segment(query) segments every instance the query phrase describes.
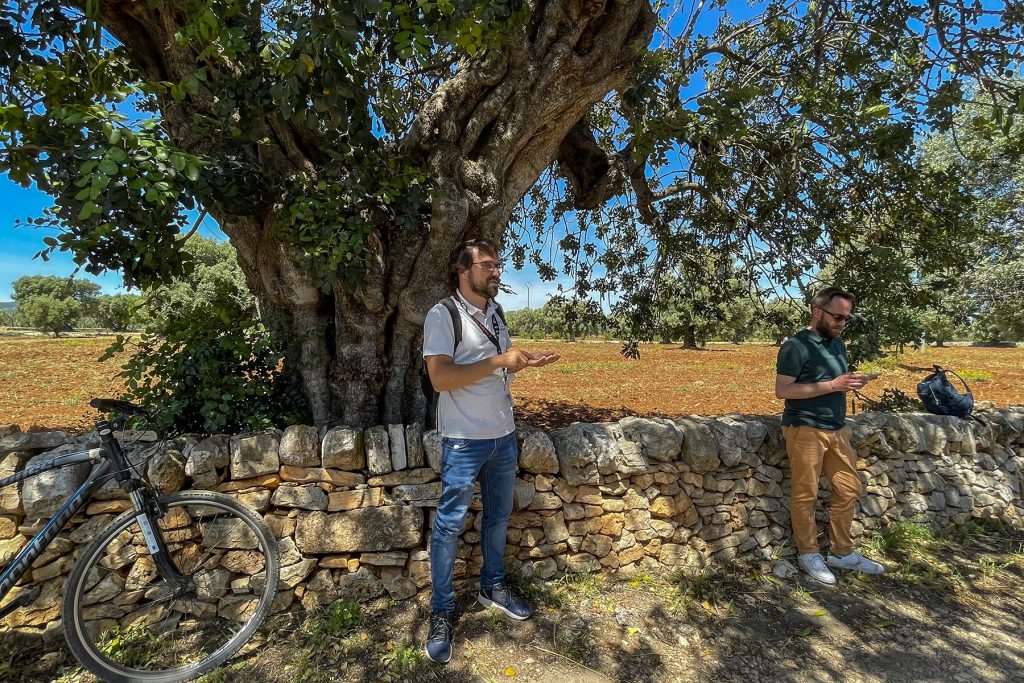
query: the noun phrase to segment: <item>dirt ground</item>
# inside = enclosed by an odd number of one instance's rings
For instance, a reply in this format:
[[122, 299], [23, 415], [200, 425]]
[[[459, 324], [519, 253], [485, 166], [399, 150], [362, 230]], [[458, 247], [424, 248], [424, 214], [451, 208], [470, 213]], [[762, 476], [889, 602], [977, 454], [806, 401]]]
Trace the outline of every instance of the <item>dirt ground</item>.
[[[517, 343], [527, 350], [555, 350], [563, 356], [557, 364], [520, 373], [513, 384], [518, 421], [544, 428], [562, 427], [574, 421], [600, 421], [617, 419], [627, 415], [675, 417], [688, 414], [777, 413], [782, 403], [773, 397], [775, 347], [765, 344], [712, 344], [703, 350], [685, 350], [673, 345], [642, 345], [640, 360], [624, 359], [616, 342], [587, 341], [578, 343], [522, 340]], [[114, 338], [109, 336], [54, 339], [39, 337], [0, 337], [0, 423], [16, 423], [23, 429], [65, 429], [78, 432], [90, 429], [96, 413], [87, 404], [92, 397], [118, 395], [122, 389], [117, 358], [101, 363], [96, 360]], [[884, 373], [864, 394], [876, 399], [884, 388], [897, 387], [914, 397], [916, 384], [936, 362], [964, 374], [979, 401], [990, 401], [999, 406], [1024, 403], [1024, 348], [951, 347], [909, 352], [869, 366]]]
[[[873, 556], [884, 560], [890, 573], [883, 577], [840, 576], [837, 587], [825, 587], [802, 576], [781, 581], [762, 573], [767, 568], [731, 566], [725, 572], [694, 576], [639, 576], [617, 582], [583, 574], [551, 584], [523, 583], [538, 609], [533, 619], [516, 623], [475, 604], [467, 590], [460, 602], [453, 661], [445, 666], [432, 664], [422, 655], [427, 607], [423, 602], [379, 603], [363, 606], [359, 624], [346, 624], [332, 632], [318, 618], [304, 618], [301, 612], [280, 616], [248, 653], [203, 679], [209, 683], [318, 683], [322, 681], [435, 681], [449, 683], [512, 681], [543, 683], [735, 681], [739, 682], [930, 681], [1005, 683], [1024, 680], [1024, 596], [1019, 589], [1024, 573], [1024, 533], [977, 529], [955, 539], [905, 539], [897, 532], [867, 543]], [[46, 653], [21, 653], [0, 670], [2, 680], [87, 681], [63, 649]]]

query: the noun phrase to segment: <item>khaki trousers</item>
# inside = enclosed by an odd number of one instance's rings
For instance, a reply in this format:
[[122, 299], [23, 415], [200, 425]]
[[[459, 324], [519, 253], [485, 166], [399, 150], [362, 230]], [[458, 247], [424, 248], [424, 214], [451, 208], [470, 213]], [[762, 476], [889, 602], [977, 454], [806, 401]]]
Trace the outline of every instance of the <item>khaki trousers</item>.
[[802, 553], [819, 553], [815, 517], [819, 478], [823, 469], [831, 484], [831, 501], [829, 507], [829, 531], [832, 553], [845, 555], [853, 551], [851, 532], [855, 504], [861, 494], [861, 483], [856, 468], [856, 454], [849, 441], [851, 430], [846, 428], [834, 431], [803, 425], [785, 426], [783, 430], [792, 475], [790, 511], [792, 525], [798, 551]]

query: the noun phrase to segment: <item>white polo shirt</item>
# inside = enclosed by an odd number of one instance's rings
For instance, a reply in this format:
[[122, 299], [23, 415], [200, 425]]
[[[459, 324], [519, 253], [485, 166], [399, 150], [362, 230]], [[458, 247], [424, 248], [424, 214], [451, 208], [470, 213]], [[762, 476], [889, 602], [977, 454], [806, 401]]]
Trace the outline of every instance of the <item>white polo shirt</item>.
[[[438, 409], [438, 430], [443, 437], [474, 439], [494, 439], [507, 435], [515, 429], [511, 396], [502, 369], [498, 369], [472, 384], [450, 391], [439, 392]], [[452, 360], [460, 365], [473, 363], [497, 355], [497, 349], [473, 321], [475, 319], [493, 334], [495, 324], [499, 327], [498, 339], [503, 353], [511, 348], [512, 342], [507, 327], [503, 324], [493, 301], [489, 301], [485, 312], [455, 294], [456, 307], [461, 317], [462, 338]], [[454, 328], [450, 314], [443, 304], [437, 303], [427, 314], [424, 324], [423, 357], [442, 355], [452, 357], [454, 344]], [[514, 375], [508, 372], [508, 383], [514, 379]]]

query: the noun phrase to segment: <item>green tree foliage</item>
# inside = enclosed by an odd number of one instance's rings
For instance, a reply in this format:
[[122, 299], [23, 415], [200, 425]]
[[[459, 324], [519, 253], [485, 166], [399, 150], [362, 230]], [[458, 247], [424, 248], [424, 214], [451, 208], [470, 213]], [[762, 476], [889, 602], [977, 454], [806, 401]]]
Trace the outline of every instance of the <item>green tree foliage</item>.
[[[924, 315], [926, 334], [940, 343], [955, 335], [965, 339], [988, 342], [1024, 340], [1024, 251], [1020, 246], [1024, 233], [1024, 165], [1018, 160], [1024, 147], [1024, 124], [1014, 118], [993, 121], [982, 106], [971, 103], [953, 117], [953, 127], [947, 132], [931, 136], [923, 146], [922, 162], [924, 166], [954, 173], [961, 179], [963, 191], [975, 199], [971, 219], [979, 228], [986, 229], [985, 239], [957, 245], [967, 255], [968, 267], [951, 274], [943, 295]], [[1009, 109], [1014, 103], [1004, 102]]]
[[1012, 254], [997, 260], [986, 260], [966, 275], [963, 290], [971, 325], [970, 331], [972, 339], [989, 342], [1012, 341], [1024, 341], [1024, 253], [1016, 256]]
[[745, 274], [737, 268], [731, 253], [702, 248], [680, 262], [671, 273], [664, 276], [659, 293], [657, 319], [654, 330], [656, 336], [666, 342], [681, 341], [686, 348], [693, 348], [702, 345], [724, 326], [731, 316], [735, 316], [734, 308], [738, 299], [750, 290], [750, 284]]
[[51, 332], [55, 337], [59, 337], [61, 333], [73, 331], [82, 315], [83, 305], [73, 298], [57, 298], [49, 294], [36, 294], [22, 298], [19, 302], [17, 310], [18, 319], [28, 326], [46, 332]]
[[[1021, 89], [1004, 76], [1020, 66], [1023, 16], [1017, 1], [978, 5], [961, 0], [911, 0], [903, 3], [819, 2], [699, 3], [681, 13], [679, 3], [479, 0], [271, 3], [235, 0], [177, 2], [14, 0], [0, 7], [0, 169], [17, 182], [35, 184], [53, 197], [53, 206], [33, 221], [59, 231], [43, 239], [47, 249], [68, 250], [89, 274], [117, 268], [130, 286], [146, 288], [186, 276], [194, 264], [185, 239], [188, 209], [211, 213], [231, 240], [263, 320], [285, 347], [284, 374], [303, 385], [316, 423], [376, 424], [409, 421], [422, 413], [416, 353], [424, 312], [442, 295], [446, 254], [464, 237], [506, 238], [514, 262], [534, 261], [544, 278], [563, 270], [573, 281], [569, 301], [615, 301], [612, 313], [636, 339], [651, 337], [665, 274], [707, 243], [724, 244], [762, 277], [787, 288], [858, 237], [867, 245], [926, 244], [942, 229], [964, 235], [977, 227], [958, 220], [974, 196], [955, 191], [959, 179], [951, 170], [917, 168], [917, 140], [922, 131], [947, 129], [970, 81], [981, 84], [973, 97], [996, 128], [1013, 121]], [[891, 257], [867, 246], [850, 253], [844, 267], [867, 273]], [[964, 254], [941, 250], [915, 269], [961, 267]]]
[[72, 332], [84, 315], [91, 314], [95, 309], [96, 298], [101, 288], [95, 283], [80, 279], [37, 275], [20, 277], [12, 283], [12, 298], [17, 303], [16, 320], [23, 325], [52, 333], [57, 336], [64, 332]]
[[788, 298], [773, 296], [765, 301], [764, 305], [759, 310], [759, 317], [754, 334], [759, 338], [780, 345], [784, 339], [792, 335], [807, 324], [810, 316], [810, 311], [806, 304]]
[[12, 282], [12, 299], [16, 302], [20, 302], [32, 296], [45, 295], [58, 299], [73, 299], [84, 306], [90, 309], [101, 289], [99, 285], [88, 280], [50, 276], [34, 275], [36, 276], [23, 276]]
[[252, 295], [245, 288], [233, 249], [227, 244], [194, 237], [182, 247], [193, 265], [188, 274], [148, 293], [144, 303], [147, 330], [137, 342], [124, 336], [108, 349], [107, 356], [130, 348], [133, 352], [121, 374], [127, 384], [129, 397], [151, 407], [156, 414], [155, 428], [164, 432], [194, 432], [209, 433], [259, 429], [275, 424], [308, 419], [304, 397], [284, 380], [279, 370], [284, 353], [272, 334], [260, 323]]
[[115, 332], [124, 332], [138, 326], [139, 321], [140, 299], [139, 295], [121, 294], [115, 295], [101, 295], [96, 299], [94, 317], [101, 328]]

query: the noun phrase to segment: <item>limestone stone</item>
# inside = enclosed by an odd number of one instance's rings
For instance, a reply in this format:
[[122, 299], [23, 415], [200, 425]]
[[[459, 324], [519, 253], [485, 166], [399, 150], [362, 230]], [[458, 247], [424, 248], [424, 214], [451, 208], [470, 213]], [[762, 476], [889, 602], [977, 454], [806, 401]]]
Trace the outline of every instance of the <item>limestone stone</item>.
[[640, 446], [640, 452], [647, 460], [670, 462], [674, 460], [680, 455], [683, 439], [683, 434], [672, 421], [662, 418], [655, 418], [649, 419], [629, 416], [619, 421], [619, 425], [625, 438], [630, 441], [637, 442]]
[[722, 464], [727, 467], [733, 467], [739, 464], [744, 452], [748, 447], [747, 430], [745, 425], [729, 417], [719, 417], [707, 423], [718, 445], [718, 455]]
[[269, 507], [271, 496], [271, 491], [267, 490], [256, 490], [252, 491], [235, 493], [234, 497], [244, 504], [252, 508], [258, 512], [265, 512]]
[[588, 553], [580, 553], [571, 555], [566, 558], [566, 570], [572, 572], [591, 572], [597, 570], [600, 564], [596, 557]]
[[314, 512], [300, 515], [295, 534], [296, 545], [303, 554], [332, 554], [354, 552], [374, 552], [387, 551], [397, 548], [410, 548], [420, 544], [423, 527], [423, 512], [419, 507], [392, 505], [334, 513]]
[[68, 434], [63, 431], [43, 431], [39, 432], [15, 432], [0, 438], [0, 454], [6, 454], [12, 452], [24, 452], [55, 449], [68, 443], [69, 439]]
[[322, 489], [314, 485], [301, 485], [299, 486], [282, 486], [274, 491], [271, 502], [274, 506], [288, 508], [297, 508], [305, 510], [327, 510], [328, 496]]
[[552, 489], [556, 496], [561, 499], [563, 503], [571, 503], [577, 493], [577, 487], [573, 486], [563, 479], [558, 479], [552, 487]]
[[[0, 488], [0, 512], [9, 514], [22, 515], [24, 511], [22, 505], [18, 486], [13, 485]], [[23, 453], [13, 452], [0, 457], [0, 478], [6, 478], [11, 476], [16, 472], [22, 469], [27, 458]]]
[[551, 431], [551, 437], [559, 457], [560, 473], [571, 485], [600, 484], [599, 475], [616, 473], [629, 474], [646, 472], [649, 466], [647, 459], [642, 455], [640, 444], [626, 439], [618, 423], [574, 423], [568, 427]]
[[411, 578], [403, 576], [397, 576], [384, 581], [383, 584], [390, 598], [396, 601], [404, 600], [415, 596], [418, 591], [417, 585]]
[[408, 463], [409, 468], [421, 468], [427, 465], [423, 444], [423, 426], [419, 422], [415, 422], [405, 426], [405, 441]]
[[[685, 545], [665, 543], [661, 545], [658, 551], [658, 560], [660, 564], [670, 567], [695, 567], [700, 565], [702, 560], [702, 555], [689, 545]], [[622, 558], [622, 553], [620, 553], [620, 561]]]
[[558, 495], [550, 492], [539, 492], [534, 495], [531, 503], [528, 507], [532, 510], [554, 510], [558, 509], [562, 506], [562, 502]]
[[568, 539], [570, 535], [565, 523], [563, 515], [560, 512], [546, 518], [544, 522], [544, 535], [548, 543], [555, 543], [564, 541]]
[[[89, 462], [56, 469], [32, 476], [21, 483], [21, 503], [27, 520], [47, 519], [52, 517], [85, 480], [91, 468]], [[58, 455], [77, 450], [74, 445], [62, 447], [30, 458], [25, 465], [25, 470], [52, 459]]]
[[513, 496], [513, 510], [520, 510], [526, 509], [531, 503], [536, 492], [534, 486], [529, 482], [521, 479], [517, 479], [515, 485]]
[[442, 438], [440, 434], [437, 430], [431, 430], [424, 433], [422, 440], [425, 456], [430, 467], [440, 474], [441, 470], [442, 454], [441, 442]]
[[299, 483], [325, 483], [341, 487], [352, 487], [366, 482], [364, 477], [361, 473], [345, 471], [338, 469], [314, 467], [308, 468], [285, 465], [281, 467], [279, 472], [281, 480]]
[[383, 488], [376, 487], [359, 489], [348, 491], [338, 491], [329, 493], [327, 512], [335, 512], [368, 507], [375, 507], [386, 504], [388, 500]]
[[358, 571], [346, 574], [339, 578], [337, 585], [338, 592], [341, 597], [362, 602], [378, 597], [384, 593], [386, 589], [382, 581], [370, 571], [361, 567]]
[[546, 473], [553, 474], [559, 472], [559, 463], [554, 444], [551, 438], [543, 431], [528, 425], [522, 425], [517, 428], [519, 443], [519, 466], [522, 471], [539, 474]]
[[403, 425], [399, 424], [391, 424], [387, 426], [388, 441], [390, 447], [391, 463], [392, 469], [397, 472], [405, 469], [408, 465], [408, 459], [405, 441], [405, 429]]
[[161, 449], [157, 446], [147, 463], [146, 475], [150, 483], [162, 493], [171, 493], [181, 490], [184, 486], [186, 480], [185, 465], [186, 459], [181, 452], [173, 449]]
[[11, 538], [0, 540], [0, 565], [6, 565], [15, 558], [28, 541], [27, 537], [20, 535], [16, 535]]
[[230, 464], [230, 439], [226, 436], [217, 434], [204, 439], [186, 447], [183, 453], [185, 457], [185, 474], [195, 479], [200, 475], [206, 473], [214, 473], [218, 470], [226, 469]]
[[645, 496], [632, 487], [623, 496], [623, 501], [626, 510], [649, 509], [649, 502]]
[[558, 470], [568, 483], [575, 486], [583, 484], [600, 484], [600, 475], [598, 471], [596, 457], [591, 451], [591, 446], [582, 431], [570, 428], [552, 430], [549, 436], [555, 448], [559, 466]]
[[363, 440], [363, 433], [360, 429], [342, 426], [330, 429], [324, 436], [321, 445], [321, 462], [323, 467], [348, 471], [361, 470], [366, 467], [366, 457]]
[[540, 559], [534, 562], [532, 566], [534, 576], [541, 579], [546, 580], [553, 578], [558, 570], [558, 566], [556, 562], [553, 558], [548, 557]]
[[417, 505], [423, 504], [435, 507], [440, 497], [441, 485], [440, 481], [423, 484], [407, 485], [397, 486], [393, 489], [392, 494], [396, 501], [408, 502]]
[[663, 519], [669, 519], [675, 516], [676, 512], [675, 502], [673, 498], [668, 496], [660, 496], [651, 501], [649, 509], [652, 517]]
[[429, 468], [408, 469], [403, 471], [398, 471], [388, 474], [372, 477], [367, 482], [370, 487], [388, 487], [402, 485], [424, 484], [438, 479], [438, 475], [433, 469]]
[[589, 535], [584, 538], [580, 549], [584, 553], [589, 553], [598, 558], [604, 557], [611, 551], [612, 543], [612, 539], [607, 536], [594, 534], [596, 535]]
[[365, 430], [364, 435], [368, 470], [371, 476], [386, 474], [392, 471], [393, 467], [391, 458], [388, 431], [384, 426], [375, 426]]
[[682, 459], [692, 472], [701, 473], [712, 472], [718, 469], [721, 463], [718, 444], [715, 436], [704, 420], [697, 418], [678, 418], [673, 422], [683, 435], [682, 451]]
[[404, 567], [408, 558], [408, 553], [400, 551], [394, 551], [390, 552], [362, 553], [359, 558], [361, 564], [380, 566], [391, 566]]
[[288, 465], [300, 467], [316, 467], [322, 465], [319, 453], [318, 434], [316, 428], [308, 425], [292, 425], [285, 429], [281, 437], [279, 445], [279, 461], [281, 465]]
[[645, 509], [636, 509], [625, 512], [625, 528], [631, 531], [635, 531], [650, 528], [651, 516], [649, 511]]
[[277, 472], [280, 468], [279, 451], [279, 437], [276, 431], [270, 431], [262, 433], [246, 436], [233, 437], [230, 441], [231, 469], [232, 480], [243, 479]]

